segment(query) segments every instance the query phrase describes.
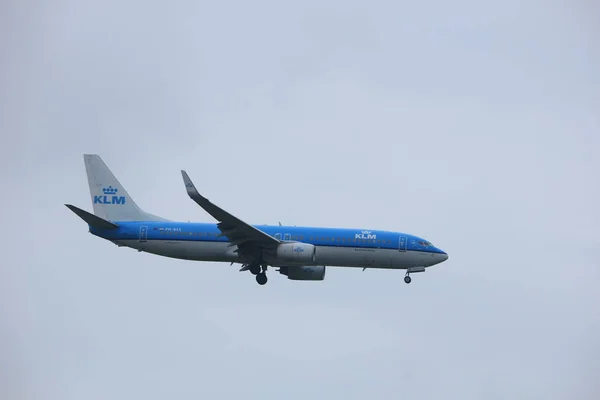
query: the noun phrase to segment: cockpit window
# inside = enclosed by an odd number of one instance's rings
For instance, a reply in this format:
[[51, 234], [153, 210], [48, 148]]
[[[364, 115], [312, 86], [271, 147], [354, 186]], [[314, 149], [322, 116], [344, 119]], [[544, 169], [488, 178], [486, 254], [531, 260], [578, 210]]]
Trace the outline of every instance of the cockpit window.
[[430, 246], [434, 246], [429, 242], [425, 241], [420, 241], [419, 244], [421, 244], [421, 245], [426, 247]]

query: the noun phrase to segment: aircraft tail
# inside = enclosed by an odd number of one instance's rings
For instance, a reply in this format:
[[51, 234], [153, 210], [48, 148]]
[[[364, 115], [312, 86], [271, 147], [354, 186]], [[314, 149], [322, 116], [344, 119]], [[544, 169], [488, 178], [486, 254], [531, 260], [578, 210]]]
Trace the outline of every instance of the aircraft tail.
[[100, 156], [93, 154], [84, 154], [84, 159], [88, 180], [91, 198], [95, 215], [103, 219], [110, 221], [166, 221], [166, 219], [147, 213], [140, 208], [131, 197], [103, 161]]

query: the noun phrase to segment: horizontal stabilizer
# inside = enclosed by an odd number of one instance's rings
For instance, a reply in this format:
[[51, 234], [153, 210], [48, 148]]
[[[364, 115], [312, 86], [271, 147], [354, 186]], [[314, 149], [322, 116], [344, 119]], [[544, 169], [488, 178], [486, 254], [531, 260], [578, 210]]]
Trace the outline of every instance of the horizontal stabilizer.
[[65, 204], [66, 208], [67, 207], [86, 222], [90, 225], [102, 229], [115, 229], [119, 226], [115, 224], [97, 216], [79, 208], [69, 204]]

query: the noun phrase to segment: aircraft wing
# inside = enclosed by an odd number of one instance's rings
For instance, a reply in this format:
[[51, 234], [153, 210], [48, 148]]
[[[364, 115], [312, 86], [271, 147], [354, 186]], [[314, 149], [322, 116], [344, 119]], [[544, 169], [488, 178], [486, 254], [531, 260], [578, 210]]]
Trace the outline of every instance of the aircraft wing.
[[217, 226], [221, 232], [221, 236], [227, 237], [233, 246], [237, 246], [237, 253], [241, 256], [256, 259], [260, 259], [263, 252], [269, 252], [275, 250], [281, 241], [266, 233], [250, 225], [217, 206], [201, 195], [197, 190], [186, 172], [181, 170], [187, 192], [190, 197], [194, 201], [219, 222]]

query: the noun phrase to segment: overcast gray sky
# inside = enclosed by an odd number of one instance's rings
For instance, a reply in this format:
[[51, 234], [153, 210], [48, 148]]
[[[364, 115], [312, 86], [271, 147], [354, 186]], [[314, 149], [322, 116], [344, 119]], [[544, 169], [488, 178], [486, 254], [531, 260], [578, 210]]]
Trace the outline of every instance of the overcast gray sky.
[[[0, 157], [3, 194], [0, 277], [0, 398], [5, 399], [296, 399], [317, 398], [346, 399], [534, 399], [596, 399], [600, 397], [600, 215], [600, 155], [600, 7], [585, 1], [408, 2], [370, 1], [235, 2], [57, 1], [52, 2], [7, 0], [0, 5]], [[386, 229], [419, 234], [450, 253], [450, 259], [404, 284], [402, 272], [329, 268], [325, 282], [292, 282], [272, 271], [268, 285], [259, 287], [251, 275], [226, 264], [178, 261], [120, 248], [88, 234], [86, 225], [62, 205], [67, 202], [91, 210], [82, 153], [99, 153], [140, 205], [149, 212], [177, 220], [213, 221], [186, 196], [179, 170], [185, 168], [206, 196], [248, 222]]]

